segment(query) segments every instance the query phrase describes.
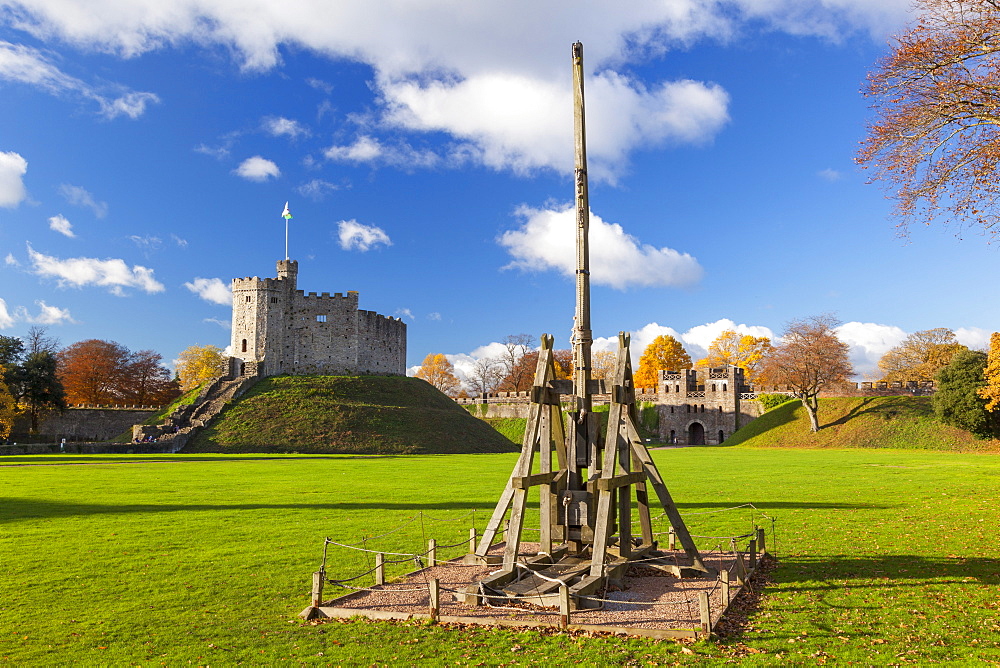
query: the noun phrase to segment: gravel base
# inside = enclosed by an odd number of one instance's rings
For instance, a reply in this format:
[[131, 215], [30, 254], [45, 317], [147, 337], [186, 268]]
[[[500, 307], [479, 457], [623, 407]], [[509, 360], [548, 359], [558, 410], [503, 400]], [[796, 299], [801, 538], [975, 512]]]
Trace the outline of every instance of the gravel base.
[[[621, 589], [609, 588], [607, 592], [593, 594], [594, 598], [607, 599], [602, 609], [576, 610], [571, 613], [572, 623], [582, 624], [633, 627], [649, 629], [692, 629], [700, 626], [699, 592], [708, 592], [713, 627], [722, 614], [722, 594], [716, 578], [691, 578], [679, 579], [651, 568], [635, 566], [629, 568]], [[441, 589], [440, 615], [476, 618], [504, 618], [527, 622], [558, 623], [558, 607], [546, 608], [530, 603], [530, 599], [523, 599], [515, 604], [472, 606], [457, 602], [451, 592], [462, 590], [496, 570], [497, 566], [467, 566], [454, 561], [417, 571], [382, 587], [374, 587], [368, 591], [358, 591], [323, 604], [348, 609], [387, 611], [399, 613], [429, 613], [428, 581], [437, 578]], [[702, 554], [705, 565], [718, 570], [732, 566], [732, 555], [713, 554]], [[529, 558], [536, 555], [537, 545], [521, 543], [522, 557]], [[663, 551], [683, 563], [685, 555], [682, 551]], [[503, 543], [492, 548], [491, 554], [502, 553]], [[735, 595], [735, 574], [732, 575], [734, 585], [731, 591]]]

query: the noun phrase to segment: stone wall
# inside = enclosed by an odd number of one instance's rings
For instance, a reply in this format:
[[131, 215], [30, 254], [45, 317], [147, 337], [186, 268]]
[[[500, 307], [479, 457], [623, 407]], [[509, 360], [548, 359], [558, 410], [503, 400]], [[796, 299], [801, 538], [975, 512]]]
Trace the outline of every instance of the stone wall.
[[406, 325], [401, 320], [358, 309], [358, 293], [306, 293], [297, 289], [297, 261], [278, 261], [278, 278], [242, 278], [233, 280], [232, 351], [246, 365], [255, 362], [262, 375], [269, 376], [283, 373], [340, 375], [347, 374], [372, 374], [405, 375], [406, 355]]
[[[30, 437], [34, 440], [42, 440], [56, 442], [65, 437], [68, 441], [103, 441], [108, 440], [130, 430], [132, 425], [143, 422], [156, 413], [157, 408], [105, 407], [103, 408], [70, 408], [61, 413], [53, 412], [46, 415], [39, 423], [39, 435]], [[26, 434], [30, 427], [27, 416], [22, 415], [15, 421], [14, 430], [9, 440], [14, 441]]]

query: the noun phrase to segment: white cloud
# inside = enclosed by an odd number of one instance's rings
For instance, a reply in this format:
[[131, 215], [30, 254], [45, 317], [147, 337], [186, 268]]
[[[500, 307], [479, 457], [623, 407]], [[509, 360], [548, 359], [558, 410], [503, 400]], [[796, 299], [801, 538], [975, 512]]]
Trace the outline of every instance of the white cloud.
[[338, 237], [340, 245], [344, 250], [352, 250], [367, 251], [376, 246], [381, 245], [390, 246], [391, 241], [388, 235], [380, 228], [376, 226], [369, 226], [359, 223], [355, 220], [338, 222]]
[[11, 208], [16, 207], [28, 196], [23, 182], [23, 177], [26, 173], [28, 163], [21, 155], [13, 151], [7, 152], [0, 151], [0, 207]]
[[310, 133], [307, 128], [295, 120], [282, 117], [267, 117], [262, 120], [262, 126], [264, 130], [273, 136], [286, 136], [294, 139], [300, 136], [308, 136]]
[[[573, 169], [572, 126], [567, 113], [567, 101], [571, 99], [571, 87], [565, 78], [549, 81], [501, 72], [488, 72], [458, 81], [416, 81], [388, 82], [383, 86], [392, 103], [386, 121], [411, 130], [448, 132], [468, 143], [466, 152], [487, 166], [524, 173], [541, 168], [553, 168], [568, 174]], [[713, 137], [728, 120], [728, 96], [720, 86], [687, 80], [660, 84], [650, 90], [614, 72], [604, 72], [587, 81], [588, 169], [592, 179], [611, 181], [626, 167], [628, 154], [636, 148], [671, 142], [701, 143]]]
[[130, 267], [121, 259], [71, 258], [63, 260], [40, 253], [28, 246], [28, 254], [33, 266], [32, 272], [39, 276], [56, 278], [60, 286], [81, 287], [91, 285], [106, 287], [115, 295], [124, 296], [123, 288], [137, 288], [147, 293], [158, 293], [165, 289], [163, 285], [154, 279], [152, 269], [137, 265]]
[[190, 282], [186, 282], [182, 285], [204, 300], [213, 303], [225, 306], [232, 306], [232, 298], [231, 285], [224, 283], [220, 278], [206, 278], [196, 277]]
[[886, 352], [900, 343], [907, 337], [907, 333], [899, 327], [874, 323], [865, 323], [854, 321], [842, 324], [835, 329], [839, 339], [849, 346], [849, 355], [856, 374], [862, 377], [881, 377], [881, 373], [878, 369], [877, 363]]
[[5, 257], [4, 261], [6, 265], [11, 266], [20, 266], [20, 264], [17, 260], [12, 253], [8, 253]]
[[204, 318], [203, 322], [215, 324], [222, 328], [227, 330], [231, 330], [231, 321], [214, 318]]
[[226, 158], [230, 155], [230, 147], [226, 145], [218, 146], [209, 146], [203, 143], [194, 148], [195, 152], [210, 156], [218, 160]]
[[35, 301], [36, 306], [40, 307], [37, 315], [31, 315], [25, 307], [19, 306], [13, 309], [13, 313], [9, 310], [6, 301], [0, 297], [0, 329], [10, 328], [19, 321], [43, 325], [56, 325], [75, 322], [71, 316], [69, 310], [49, 305], [41, 300]]
[[71, 323], [75, 322], [72, 317], [69, 310], [46, 304], [46, 302], [40, 300], [35, 302], [39, 309], [39, 313], [36, 317], [25, 314], [25, 320], [30, 323], [45, 325], [56, 325], [64, 323]]
[[73, 94], [97, 102], [103, 116], [112, 119], [122, 115], [135, 119], [144, 113], [147, 105], [159, 102], [159, 97], [153, 93], [132, 91], [116, 85], [104, 86], [102, 90], [64, 73], [42, 52], [29, 47], [0, 40], [0, 78], [37, 87], [53, 95]]
[[[648, 287], [659, 286], [681, 286], [696, 283], [701, 277], [703, 272], [695, 257], [666, 247], [659, 248], [643, 243], [625, 232], [620, 225], [606, 222], [592, 212], [590, 216], [591, 282], [619, 289], [634, 286]], [[557, 209], [536, 209], [522, 205], [515, 214], [524, 221], [520, 229], [504, 232], [497, 242], [507, 249], [514, 259], [507, 267], [531, 271], [557, 270], [565, 276], [574, 277], [576, 269], [575, 238], [575, 209], [571, 204]]]
[[818, 172], [818, 175], [823, 179], [832, 182], [840, 180], [844, 175], [839, 171], [831, 168], [826, 168]]
[[97, 218], [104, 218], [108, 210], [108, 206], [106, 202], [95, 200], [91, 193], [82, 187], [68, 184], [62, 184], [59, 188], [59, 192], [71, 205], [89, 208]]
[[259, 182], [263, 182], [271, 178], [276, 178], [280, 176], [280, 171], [278, 167], [275, 163], [260, 156], [252, 156], [241, 163], [234, 172], [237, 175], [248, 180]]
[[15, 320], [8, 310], [6, 302], [4, 299], [0, 298], [0, 329], [7, 329], [11, 327], [15, 324]]
[[76, 236], [72, 229], [72, 223], [61, 214], [48, 218], [50, 229], [71, 238]]
[[974, 350], [989, 350], [991, 331], [976, 327], [963, 327], [955, 330], [956, 339], [962, 344]]
[[146, 251], [152, 251], [160, 248], [162, 244], [162, 240], [158, 237], [150, 235], [145, 236], [131, 235], [127, 238], [134, 243], [138, 247]]
[[188, 241], [180, 237], [175, 234], [171, 233], [170, 235], [171, 239], [177, 246], [182, 248], [187, 247]]
[[442, 318], [441, 314], [437, 312], [432, 312], [427, 315], [427, 319], [435, 321], [440, 321]]
[[314, 179], [300, 186], [295, 190], [300, 194], [314, 200], [319, 200], [326, 196], [328, 193], [338, 189], [336, 185], [320, 179]]
[[352, 144], [333, 145], [324, 150], [323, 155], [329, 160], [337, 162], [365, 163], [390, 165], [404, 169], [411, 169], [417, 167], [431, 167], [440, 163], [441, 159], [436, 153], [430, 150], [418, 150], [406, 143], [398, 141], [388, 145], [369, 135], [359, 135]]
[[[564, 3], [535, 0], [464, 4], [380, 0], [358, 3], [305, 0], [294, 3], [236, 3], [226, 0], [165, 3], [160, 0], [102, 0], [99, 12], [87, 3], [42, 0], [21, 4], [8, 20], [14, 29], [86, 49], [128, 57], [180, 44], [221, 45], [235, 55], [246, 70], [266, 70], [279, 65], [284, 48], [301, 49], [367, 64], [374, 70], [375, 121], [416, 132], [444, 131], [463, 144], [463, 156], [501, 169], [568, 169], [568, 93], [569, 43], [585, 35], [589, 118], [593, 148], [593, 176], [611, 180], [626, 166], [628, 153], [636, 148], [669, 141], [704, 141], [719, 131], [726, 119], [726, 93], [710, 82], [676, 81], [640, 82], [622, 74], [669, 50], [705, 39], [736, 41], [745, 25], [755, 32], [769, 29], [836, 40], [859, 29], [881, 36], [898, 29], [906, 19], [910, 0], [672, 0], [668, 2], [589, 3], [584, 10], [568, 12]], [[81, 83], [59, 71], [38, 51], [8, 44], [9, 69], [57, 91], [80, 89]], [[311, 78], [306, 83], [329, 94], [329, 85]], [[122, 110], [137, 108], [122, 101]]]
[[415, 320], [416, 319], [410, 308], [399, 308], [395, 310], [395, 315], [400, 318], [407, 318], [411, 320]]

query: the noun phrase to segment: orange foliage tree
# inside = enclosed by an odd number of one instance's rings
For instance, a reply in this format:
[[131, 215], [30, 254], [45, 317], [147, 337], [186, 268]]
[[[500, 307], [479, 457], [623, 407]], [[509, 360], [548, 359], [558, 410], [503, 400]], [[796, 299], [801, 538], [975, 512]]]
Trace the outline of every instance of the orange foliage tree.
[[156, 405], [169, 402], [177, 395], [178, 390], [167, 369], [162, 366], [162, 356], [148, 349], [134, 353], [124, 346], [115, 342], [92, 339], [72, 344], [58, 353], [58, 375], [66, 394], [66, 402], [71, 403], [110, 404], [143, 404]]
[[209, 382], [227, 373], [227, 357], [222, 349], [213, 345], [192, 345], [182, 351], [178, 358], [177, 371], [180, 381], [180, 389], [185, 392], [204, 383]]
[[706, 356], [697, 362], [696, 366], [700, 368], [721, 368], [731, 365], [736, 366], [744, 370], [746, 383], [753, 384], [759, 374], [757, 374], [766, 356], [773, 348], [770, 339], [766, 337], [757, 337], [747, 334], [740, 334], [732, 329], [723, 332], [710, 344]]
[[444, 354], [435, 354], [431, 353], [425, 357], [419, 370], [415, 373], [416, 377], [425, 380], [446, 395], [454, 397], [461, 388], [461, 383], [454, 373], [454, 367]]
[[892, 53], [870, 74], [865, 94], [872, 99], [876, 116], [856, 158], [863, 167], [873, 169], [874, 178], [884, 180], [895, 195], [901, 231], [911, 222], [955, 221], [960, 226], [978, 228], [996, 239], [1000, 229], [997, 206], [1000, 184], [997, 174], [1000, 144], [1000, 3], [995, 0], [915, 0], [916, 22], [896, 40]]
[[635, 387], [648, 388], [654, 388], [658, 386], [657, 378], [659, 371], [688, 369], [692, 367], [692, 362], [690, 356], [679, 341], [669, 335], [659, 335], [646, 348], [639, 359], [639, 367], [634, 376]]
[[790, 386], [796, 393], [809, 415], [812, 432], [819, 431], [818, 412], [818, 395], [822, 391], [845, 381], [854, 372], [849, 357], [849, 347], [838, 338], [835, 331], [838, 322], [832, 315], [821, 315], [789, 323], [779, 342], [768, 356], [759, 375], [768, 384]]

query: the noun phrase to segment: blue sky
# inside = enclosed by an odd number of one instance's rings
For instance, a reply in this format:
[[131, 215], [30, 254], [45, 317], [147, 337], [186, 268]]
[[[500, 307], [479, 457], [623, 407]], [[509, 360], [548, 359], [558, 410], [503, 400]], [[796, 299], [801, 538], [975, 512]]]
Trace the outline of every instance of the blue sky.
[[834, 311], [862, 377], [886, 350], [913, 331], [950, 326], [968, 345], [983, 346], [1000, 324], [995, 302], [997, 251], [979, 235], [946, 228], [920, 228], [901, 240], [890, 217], [891, 203], [852, 163], [870, 113], [859, 91], [867, 72], [908, 20], [906, 0], [671, 0], [630, 3], [507, 2], [254, 2], [130, 0], [0, 2], [0, 335], [23, 335], [32, 324], [43, 324], [64, 344], [95, 337], [158, 352], [169, 361], [190, 344], [229, 344], [228, 284], [233, 277], [271, 276], [284, 253], [283, 205], [291, 203], [290, 256], [300, 262], [299, 287], [309, 292], [359, 290], [362, 308], [404, 318], [409, 326], [408, 365], [418, 365], [427, 353], [446, 352], [461, 369], [509, 334], [550, 332], [567, 348], [574, 306], [571, 262], [572, 136], [570, 44], [579, 39], [585, 48], [593, 245], [593, 326], [598, 348], [610, 346], [619, 330], [632, 331], [636, 353], [658, 333], [678, 335], [695, 358], [726, 327], [775, 336], [792, 319]]

